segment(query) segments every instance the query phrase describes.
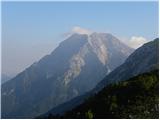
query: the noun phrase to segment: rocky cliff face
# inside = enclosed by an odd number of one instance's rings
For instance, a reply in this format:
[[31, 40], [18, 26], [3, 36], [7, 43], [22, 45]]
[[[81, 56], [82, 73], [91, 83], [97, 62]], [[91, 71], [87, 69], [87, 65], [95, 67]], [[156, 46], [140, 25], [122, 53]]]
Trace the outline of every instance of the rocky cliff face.
[[138, 75], [142, 73], [149, 72], [153, 70], [157, 70], [159, 67], [159, 40], [158, 38], [153, 41], [149, 42], [145, 44], [141, 47], [136, 50], [128, 57], [124, 63], [115, 69], [107, 75], [106, 75], [104, 79], [99, 82], [94, 89], [80, 96], [76, 97], [71, 100], [52, 109], [46, 113], [41, 116], [42, 118], [49, 115], [50, 114], [54, 115], [58, 114], [62, 114], [66, 112], [67, 111], [74, 109], [77, 106], [83, 103], [88, 97], [93, 95], [96, 93], [97, 93], [105, 87], [112, 83], [118, 82], [119, 81], [123, 81], [128, 79], [134, 76]]
[[38, 62], [32, 65], [24, 71], [17, 75], [16, 77], [2, 85], [2, 118], [31, 118], [39, 115], [46, 112], [50, 109], [75, 97], [81, 95], [90, 90], [94, 88], [99, 81], [106, 75], [112, 71], [118, 66], [122, 64], [125, 60], [133, 51], [132, 49], [122, 43], [116, 38], [110, 34], [102, 33], [94, 33], [90, 35], [80, 34], [74, 34], [60, 44], [51, 54], [44, 57]]
[[135, 50], [126, 60], [123, 64], [118, 67], [107, 76], [98, 84], [94, 90], [98, 90], [102, 88], [108, 84], [118, 81], [123, 80], [129, 79], [129, 78], [145, 72], [148, 72], [155, 69], [158, 69], [159, 65], [159, 38], [158, 38], [154, 40], [145, 44], [141, 47]]

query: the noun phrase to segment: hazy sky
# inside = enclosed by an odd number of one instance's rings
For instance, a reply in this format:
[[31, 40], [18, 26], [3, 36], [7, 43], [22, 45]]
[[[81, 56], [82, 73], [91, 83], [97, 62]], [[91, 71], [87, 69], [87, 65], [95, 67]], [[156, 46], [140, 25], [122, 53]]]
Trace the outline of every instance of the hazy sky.
[[102, 32], [107, 32], [111, 33], [117, 37], [126, 41], [128, 40], [133, 45], [134, 40], [140, 41], [151, 40], [158, 37], [158, 2], [3, 2], [2, 5], [2, 72], [9, 75], [13, 75], [18, 73], [30, 66], [33, 62], [37, 61], [42, 57], [47, 54], [53, 51], [55, 47], [57, 47], [58, 43], [64, 39], [65, 33], [72, 31], [76, 28], [85, 28], [93, 31]]

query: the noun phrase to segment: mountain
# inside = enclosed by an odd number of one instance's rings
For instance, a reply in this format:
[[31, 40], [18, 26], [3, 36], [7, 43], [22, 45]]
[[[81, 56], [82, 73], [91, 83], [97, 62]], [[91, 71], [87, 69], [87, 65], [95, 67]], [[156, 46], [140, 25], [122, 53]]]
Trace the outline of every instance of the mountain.
[[116, 82], [121, 80], [125, 80], [131, 78], [129, 77], [135, 76], [141, 73], [147, 72], [155, 69], [159, 67], [159, 38], [158, 38], [154, 40], [145, 44], [141, 47], [134, 51], [126, 60], [126, 61], [112, 72], [97, 85], [94, 90], [97, 91], [107, 85], [111, 83]]
[[139, 74], [153, 70], [158, 68], [159, 66], [159, 40], [158, 38], [154, 40], [145, 44], [141, 47], [134, 51], [125, 61], [125, 62], [110, 73], [99, 82], [94, 89], [86, 93], [81, 96], [76, 97], [71, 100], [52, 109], [45, 114], [41, 115], [44, 117], [49, 115], [50, 114], [62, 114], [69, 110], [73, 109], [76, 106], [83, 103], [85, 99], [97, 93], [102, 89], [108, 85], [112, 83], [114, 83], [118, 81], [126, 80], [130, 78]]
[[159, 117], [159, 70], [155, 70], [150, 72], [140, 74], [125, 81], [123, 81], [111, 84], [104, 88], [99, 92], [93, 96], [89, 97], [84, 103], [78, 106], [70, 111], [66, 112], [63, 116], [50, 114], [45, 118], [59, 118], [64, 119], [62, 118], [69, 119], [92, 119], [90, 118], [99, 119], [150, 119], [158, 119]]
[[81, 34], [75, 34], [71, 35], [68, 39], [64, 40], [51, 54], [44, 57], [38, 62], [33, 64], [28, 68], [9, 81], [2, 85], [2, 118], [32, 118], [46, 112], [51, 109], [65, 102], [70, 100], [75, 97], [81, 95], [94, 88], [101, 79], [112, 71], [118, 66], [122, 64], [125, 60], [134, 50], [124, 44], [111, 34], [105, 33], [92, 33], [91, 35]]
[[6, 82], [12, 78], [12, 77], [9, 76], [5, 74], [1, 74], [1, 84], [2, 84]]

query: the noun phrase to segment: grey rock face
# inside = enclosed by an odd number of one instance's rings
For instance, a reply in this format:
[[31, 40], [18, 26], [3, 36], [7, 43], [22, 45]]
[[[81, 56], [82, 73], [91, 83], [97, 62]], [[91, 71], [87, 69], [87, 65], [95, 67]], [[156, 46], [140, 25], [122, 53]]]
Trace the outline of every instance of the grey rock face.
[[94, 90], [97, 91], [98, 91], [102, 88], [108, 84], [118, 81], [122, 80], [126, 80], [132, 77], [142, 73], [152, 71], [150, 70], [158, 69], [159, 65], [159, 40], [158, 38], [153, 41], [149, 42], [145, 44], [141, 47], [134, 51], [126, 60], [123, 64], [118, 67], [107, 76], [98, 84]]
[[118, 66], [122, 64], [125, 60], [133, 51], [132, 49], [122, 43], [116, 38], [110, 34], [102, 33], [94, 33], [90, 35], [86, 35], [74, 34], [70, 37], [61, 43], [51, 54], [46, 56], [42, 58], [39, 62], [35, 63], [12, 79], [6, 83], [2, 84], [2, 118], [31, 118], [39, 115], [46, 112], [52, 108], [69, 100], [77, 96], [81, 95], [90, 90], [94, 88], [99, 81], [106, 75], [112, 71]]
[[159, 65], [159, 43], [159, 39], [155, 39], [154, 41], [144, 44], [144, 45], [136, 50], [127, 58], [125, 62], [110, 73], [101, 81], [96, 86], [94, 89], [80, 96], [73, 98], [73, 99], [50, 110], [46, 113], [41, 115], [42, 117], [42, 118], [49, 115], [50, 114], [56, 115], [57, 114], [62, 114], [68, 111], [73, 109], [77, 106], [81, 104], [89, 97], [93, 95], [99, 91], [104, 87], [105, 87], [109, 84], [122, 80], [126, 80], [141, 73], [144, 73], [153, 70], [158, 69]]

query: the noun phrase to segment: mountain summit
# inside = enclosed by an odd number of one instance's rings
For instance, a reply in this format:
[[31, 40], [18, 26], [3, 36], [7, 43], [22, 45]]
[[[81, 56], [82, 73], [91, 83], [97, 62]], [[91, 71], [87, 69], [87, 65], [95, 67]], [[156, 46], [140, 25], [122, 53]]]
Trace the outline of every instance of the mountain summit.
[[[94, 114], [100, 116], [97, 118], [101, 118], [102, 116], [106, 116], [103, 118], [111, 118], [109, 111], [105, 110], [102, 108], [109, 109], [105, 106], [106, 107], [101, 107], [98, 105], [105, 105], [103, 104], [105, 101], [108, 105], [110, 103], [108, 99], [105, 98], [111, 96], [105, 94], [109, 91], [103, 90], [101, 90], [105, 87], [112, 86], [111, 84], [118, 85], [119, 82], [126, 83], [128, 79], [132, 78], [133, 77], [138, 76], [143, 73], [146, 73], [156, 71], [156, 75], [158, 74], [159, 64], [159, 59], [158, 55], [159, 49], [159, 38], [158, 38], [154, 40], [145, 44], [139, 48], [134, 51], [125, 61], [124, 63], [115, 69], [107, 75], [98, 83], [94, 89], [80, 96], [76, 97], [71, 100], [56, 107], [52, 109], [38, 117], [39, 118], [55, 117], [56, 118], [63, 117], [61, 116], [56, 116], [59, 115], [66, 114], [70, 115], [68, 117], [64, 116], [67, 118], [72, 116], [72, 118], [83, 118], [82, 116], [86, 115], [84, 113], [83, 115], [84, 110], [87, 110], [86, 107], [92, 108], [94, 105], [96, 109], [98, 114]], [[127, 93], [126, 92], [133, 97], [132, 98], [138, 95], [138, 94], [143, 91], [137, 91], [137, 93], [133, 94], [136, 90], [138, 86], [142, 88], [143, 84], [134, 84], [136, 85], [132, 86], [134, 90], [130, 91], [125, 91], [125, 89], [130, 90], [130, 87], [122, 86], [125, 87], [120, 90], [120, 89], [121, 88], [117, 87], [119, 91], [115, 92], [116, 95], [121, 94], [120, 97], [127, 97], [123, 95]], [[84, 106], [85, 101], [88, 101], [88, 99], [96, 95], [103, 91], [105, 93], [102, 99], [98, 96], [100, 99], [95, 98], [95, 99], [91, 101], [95, 103], [91, 104]], [[140, 82], [141, 80], [144, 85], [148, 86], [153, 85], [153, 82], [149, 83], [148, 81], [154, 81], [155, 78], [140, 78]], [[74, 108], [78, 108], [78, 106], [83, 106], [81, 107], [83, 110], [79, 111], [75, 112], [79, 114], [78, 115], [70, 112], [68, 112], [74, 110]], [[133, 115], [137, 116], [134, 112], [134, 109], [131, 108], [133, 111], [129, 111], [132, 113], [128, 113], [128, 109], [123, 106], [123, 110], [127, 109], [127, 114], [124, 114], [125, 115], [129, 115], [133, 113]], [[138, 99], [135, 101], [133, 100], [134, 103], [133, 106], [136, 106], [139, 111], [139, 105], [135, 105], [136, 102], [140, 100], [139, 99], [135, 98]], [[137, 114], [143, 116], [143, 118], [146, 118], [146, 116], [142, 115], [142, 111], [140, 110], [141, 111]], [[152, 96], [152, 93], [149, 97], [148, 92], [145, 97], [146, 99]], [[151, 108], [148, 108], [148, 105], [150, 105], [150, 102], [147, 102], [147, 110]], [[97, 101], [101, 101], [100, 104], [95, 104]], [[157, 111], [151, 112], [154, 113], [157, 117]], [[145, 108], [144, 110], [146, 110], [146, 105], [140, 108]], [[154, 103], [157, 99], [156, 97], [156, 100], [153, 96]], [[157, 89], [156, 90], [156, 96], [158, 96]], [[121, 110], [115, 109], [119, 111], [120, 112], [122, 112], [122, 108]], [[122, 115], [123, 117], [123, 114], [121, 114], [117, 114], [121, 116]], [[156, 89], [157, 88], [157, 84], [155, 84]], [[141, 105], [145, 105], [143, 102]], [[124, 92], [119, 92], [122, 90]], [[157, 103], [156, 101], [156, 107], [157, 105], [158, 101]], [[141, 101], [144, 102], [144, 99]], [[124, 104], [122, 105], [126, 105], [126, 103]], [[156, 116], [152, 116], [153, 118]], [[145, 95], [144, 92], [143, 95]], [[147, 115], [149, 118], [148, 114]]]
[[91, 35], [81, 34], [75, 34], [71, 35], [68, 39], [64, 40], [51, 54], [44, 57], [38, 62], [32, 65], [28, 68], [9, 81], [2, 85], [2, 118], [32, 118], [46, 112], [52, 108], [69, 100], [77, 96], [81, 95], [90, 90], [94, 88], [101, 79], [112, 71], [117, 67], [122, 64], [125, 60], [134, 50], [122, 43], [122, 42], [112, 35], [107, 33], [92, 33]]

